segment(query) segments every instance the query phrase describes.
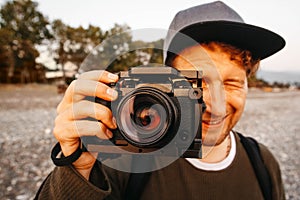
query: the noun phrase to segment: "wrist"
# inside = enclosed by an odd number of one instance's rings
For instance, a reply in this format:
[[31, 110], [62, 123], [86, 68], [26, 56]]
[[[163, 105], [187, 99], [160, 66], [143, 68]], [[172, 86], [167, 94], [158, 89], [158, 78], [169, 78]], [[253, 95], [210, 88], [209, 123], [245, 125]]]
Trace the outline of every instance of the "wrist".
[[97, 154], [94, 155], [93, 153], [85, 152], [84, 151], [78, 160], [77, 160], [73, 163], [73, 167], [86, 179], [89, 180], [90, 174], [93, 167], [95, 163]]
[[89, 179], [91, 172], [92, 168], [88, 169], [77, 169], [75, 168], [78, 172], [79, 173], [87, 180], [89, 180]]

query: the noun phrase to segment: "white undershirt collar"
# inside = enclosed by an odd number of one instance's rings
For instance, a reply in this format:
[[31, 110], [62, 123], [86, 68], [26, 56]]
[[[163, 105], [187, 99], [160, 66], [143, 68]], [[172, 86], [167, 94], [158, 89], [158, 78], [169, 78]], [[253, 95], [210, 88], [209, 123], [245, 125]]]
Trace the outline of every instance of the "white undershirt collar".
[[231, 148], [229, 153], [227, 157], [223, 160], [217, 163], [207, 163], [203, 162], [199, 159], [195, 158], [187, 158], [185, 159], [195, 167], [202, 170], [209, 171], [217, 171], [225, 169], [232, 163], [235, 157], [236, 153], [236, 141], [233, 133], [231, 130], [230, 134]]

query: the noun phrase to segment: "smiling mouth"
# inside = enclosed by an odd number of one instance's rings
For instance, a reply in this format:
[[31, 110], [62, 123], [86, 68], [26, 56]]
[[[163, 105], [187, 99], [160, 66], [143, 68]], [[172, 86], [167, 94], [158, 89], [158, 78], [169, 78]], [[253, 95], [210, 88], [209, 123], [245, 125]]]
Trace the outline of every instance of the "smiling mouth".
[[228, 115], [224, 116], [223, 118], [214, 118], [206, 120], [204, 119], [203, 118], [202, 122], [209, 126], [218, 126], [222, 124], [227, 116]]

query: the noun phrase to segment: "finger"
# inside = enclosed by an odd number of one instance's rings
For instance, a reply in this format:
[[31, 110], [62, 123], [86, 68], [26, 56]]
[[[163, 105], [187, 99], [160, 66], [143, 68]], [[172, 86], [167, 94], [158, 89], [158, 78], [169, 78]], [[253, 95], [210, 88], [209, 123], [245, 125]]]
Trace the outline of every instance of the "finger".
[[90, 80], [79, 79], [77, 80], [72, 82], [72, 89], [71, 87], [69, 93], [74, 95], [68, 95], [69, 99], [69, 102], [76, 102], [83, 99], [86, 96], [96, 96], [102, 99], [109, 101], [116, 99], [118, 94], [115, 90], [111, 88], [107, 85], [101, 82], [94, 81]]
[[[84, 89], [85, 83], [80, 81], [79, 83], [75, 80], [70, 84], [65, 93], [65, 95], [63, 99], [60, 103], [57, 108], [57, 113], [60, 113], [69, 103], [77, 100], [78, 101], [84, 98], [84, 96], [81, 92], [77, 94], [77, 88], [82, 91]], [[108, 83], [115, 82], [118, 80], [118, 76], [109, 72], [102, 70], [93, 70], [95, 71], [91, 71], [83, 73], [78, 77], [78, 80], [88, 80], [92, 81]], [[111, 100], [115, 100], [114, 99], [115, 92], [111, 91], [108, 91], [108, 95], [113, 95], [113, 99], [112, 97]], [[95, 86], [92, 86], [91, 90], [95, 92], [96, 91]], [[79, 85], [81, 86], [79, 88], [78, 84]], [[93, 96], [97, 96], [95, 95], [90, 95]], [[91, 85], [91, 82], [90, 84], [87, 85]], [[88, 92], [91, 93], [91, 91]], [[102, 85], [97, 85], [100, 86]]]
[[118, 95], [117, 91], [111, 88], [103, 83], [95, 81], [80, 79], [73, 81], [68, 88], [63, 99], [59, 105], [57, 109], [58, 114], [59, 113], [63, 110], [70, 104], [77, 102], [83, 99], [87, 96], [96, 96], [107, 101], [111, 101], [116, 99]]
[[112, 137], [113, 135], [112, 133], [103, 123], [94, 121], [83, 120], [80, 120], [76, 121], [68, 122], [64, 123], [60, 123], [56, 124], [54, 128], [53, 133], [55, 137], [59, 142], [63, 143], [65, 142], [74, 143], [78, 142], [79, 137], [86, 136], [96, 136], [101, 139], [108, 139]]
[[98, 81], [106, 83], [110, 83], [115, 82], [118, 80], [118, 75], [111, 73], [107, 71], [101, 70], [95, 70], [93, 71], [89, 71], [81, 74], [78, 78], [78, 79], [82, 79]]
[[116, 123], [113, 117], [111, 110], [107, 107], [103, 105], [96, 103], [84, 100], [74, 104], [72, 105], [74, 106], [70, 107], [59, 115], [56, 117], [57, 122], [64, 121], [70, 121], [83, 119], [89, 117], [99, 120], [103, 123], [108, 127], [112, 129], [113, 129], [117, 128]]

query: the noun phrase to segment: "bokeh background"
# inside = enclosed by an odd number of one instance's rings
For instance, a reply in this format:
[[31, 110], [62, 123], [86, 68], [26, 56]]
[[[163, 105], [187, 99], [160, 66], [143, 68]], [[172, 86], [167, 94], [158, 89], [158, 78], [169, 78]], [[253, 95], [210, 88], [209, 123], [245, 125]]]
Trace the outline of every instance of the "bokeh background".
[[[136, 29], [151, 28], [158, 28], [167, 29], [175, 13], [179, 10], [210, 1], [158, 1], [142, 2], [138, 1], [124, 2], [112, 0], [108, 2], [87, 0], [83, 1], [29, 1], [25, 0], [15, 1], [6, 1], [0, 0], [0, 152], [0, 199], [32, 199], [42, 182], [54, 167], [50, 159], [50, 150], [56, 142], [52, 134], [57, 105], [62, 98], [65, 90], [68, 85], [75, 77], [82, 62], [91, 51], [104, 40], [116, 34]], [[299, 4], [296, 0], [288, 1], [247, 1], [227, 0], [226, 3], [238, 11], [247, 22], [268, 28], [282, 35], [288, 41], [285, 49], [272, 57], [265, 60], [261, 63], [261, 69], [254, 76], [249, 78], [249, 92], [244, 115], [235, 129], [247, 135], [254, 137], [269, 147], [281, 165], [282, 173], [287, 199], [300, 199], [300, 159], [298, 153], [300, 149], [300, 117], [300, 67], [298, 54], [300, 27], [300, 14], [297, 10]], [[124, 37], [110, 44], [103, 52], [109, 54], [115, 54], [118, 59], [109, 66], [114, 71], [146, 63], [162, 63], [162, 53], [159, 48], [163, 43], [163, 35], [156, 35], [148, 40], [141, 40], [128, 32]], [[130, 48], [137, 46], [150, 46], [154, 48], [147, 48], [132, 52], [127, 52], [128, 46], [124, 41], [130, 41]]]

